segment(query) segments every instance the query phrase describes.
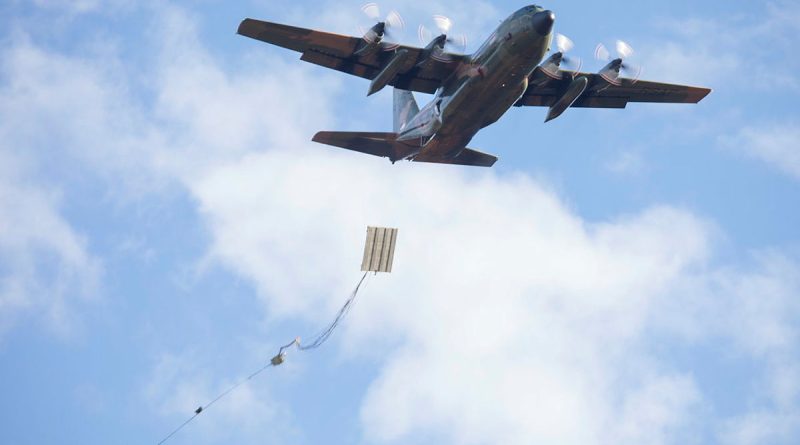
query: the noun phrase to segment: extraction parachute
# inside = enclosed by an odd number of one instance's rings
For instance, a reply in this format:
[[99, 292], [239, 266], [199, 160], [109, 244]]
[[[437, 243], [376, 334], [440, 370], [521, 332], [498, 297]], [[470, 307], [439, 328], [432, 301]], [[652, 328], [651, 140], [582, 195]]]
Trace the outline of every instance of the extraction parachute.
[[394, 228], [375, 227], [369, 226], [367, 230], [367, 234], [361, 268], [364, 273], [354, 289], [337, 314], [333, 321], [307, 344], [301, 343], [300, 337], [296, 337], [293, 341], [279, 348], [278, 353], [263, 366], [244, 379], [230, 387], [204, 406], [200, 406], [194, 410], [194, 414], [157, 444], [160, 445], [164, 443], [208, 408], [248, 381], [252, 379], [268, 368], [278, 366], [284, 363], [288, 349], [295, 347], [300, 351], [306, 351], [316, 349], [325, 343], [352, 307], [358, 292], [370, 272], [377, 273], [391, 273], [398, 229]]

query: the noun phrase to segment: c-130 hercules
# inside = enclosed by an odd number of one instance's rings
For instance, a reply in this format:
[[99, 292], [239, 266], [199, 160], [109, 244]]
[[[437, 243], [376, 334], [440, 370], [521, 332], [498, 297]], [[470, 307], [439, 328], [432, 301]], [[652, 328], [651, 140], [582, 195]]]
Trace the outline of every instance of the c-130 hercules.
[[[385, 33], [400, 20], [396, 12], [375, 25], [361, 37], [352, 37], [250, 19], [243, 20], [238, 29], [239, 34], [300, 52], [302, 60], [371, 80], [369, 95], [389, 85], [394, 87], [394, 132], [318, 132], [313, 141], [386, 158], [393, 163], [399, 160], [491, 167], [498, 157], [465, 147], [479, 130], [495, 122], [513, 106], [550, 106], [546, 121], [559, 117], [568, 107], [624, 108], [628, 102], [697, 103], [709, 93], [711, 89], [644, 81], [621, 77], [619, 72], [627, 67], [624, 58], [632, 51], [623, 41], [616, 44], [619, 55], [596, 74], [560, 69], [569, 40], [557, 35], [559, 50], [542, 63], [553, 39], [554, 12], [532, 4], [522, 8], [504, 20], [486, 42], [472, 56], [447, 52], [449, 20], [440, 16], [442, 34], [434, 38], [424, 49], [386, 42]], [[433, 100], [420, 110], [411, 91], [434, 94]], [[364, 9], [378, 16], [376, 5], [368, 4]], [[604, 46], [596, 51], [609, 57]]]

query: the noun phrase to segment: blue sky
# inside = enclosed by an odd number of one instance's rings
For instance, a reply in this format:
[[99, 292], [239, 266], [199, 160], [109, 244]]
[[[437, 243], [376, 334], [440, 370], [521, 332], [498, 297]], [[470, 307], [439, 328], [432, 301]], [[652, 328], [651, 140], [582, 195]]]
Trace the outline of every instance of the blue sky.
[[[357, 1], [132, 2], [127, 0], [9, 1], [0, 5], [0, 412], [0, 442], [14, 444], [69, 443], [156, 443], [202, 404], [261, 365], [294, 336], [310, 336], [327, 322], [356, 282], [366, 225], [400, 227], [395, 272], [370, 278], [348, 320], [323, 350], [294, 354], [199, 417], [170, 443], [421, 444], [625, 443], [794, 444], [800, 439], [800, 201], [800, 83], [798, 58], [800, 7], [796, 2], [553, 2], [557, 31], [571, 37], [587, 71], [601, 68], [590, 58], [596, 44], [622, 38], [634, 47], [646, 79], [710, 86], [715, 91], [699, 105], [631, 105], [625, 110], [572, 110], [544, 125], [545, 108], [513, 109], [469, 145], [501, 157], [492, 170], [389, 162], [310, 143], [317, 130], [385, 131], [391, 127], [391, 91], [366, 98], [368, 82], [301, 63], [297, 54], [234, 35], [240, 19], [251, 17], [353, 34], [364, 21]], [[402, 0], [380, 6], [398, 9], [410, 25], [403, 42], [416, 44], [416, 25], [436, 14], [449, 14], [474, 51], [500, 20], [524, 4], [505, 1]]]

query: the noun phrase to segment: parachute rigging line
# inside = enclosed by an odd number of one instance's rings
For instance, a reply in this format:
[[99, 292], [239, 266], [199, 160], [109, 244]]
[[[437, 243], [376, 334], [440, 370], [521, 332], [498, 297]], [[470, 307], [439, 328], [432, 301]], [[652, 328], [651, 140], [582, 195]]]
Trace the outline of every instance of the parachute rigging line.
[[351, 294], [344, 304], [340, 309], [335, 318], [328, 327], [317, 335], [312, 342], [307, 345], [301, 345], [298, 339], [296, 343], [299, 350], [304, 351], [315, 349], [319, 347], [326, 342], [344, 317], [348, 314], [355, 300], [355, 298], [361, 286], [368, 274], [366, 271]]
[[197, 408], [192, 416], [185, 421], [168, 435], [157, 444], [161, 445], [164, 443], [191, 422], [198, 416], [209, 408], [215, 403], [229, 394], [240, 386], [253, 378], [268, 368], [276, 365], [270, 362], [251, 374], [246, 378], [236, 383], [221, 393], [206, 405]]
[[236, 383], [221, 393], [206, 405], [198, 407], [194, 412], [194, 414], [159, 442], [158, 445], [162, 445], [207, 409], [239, 387], [269, 368], [278, 366], [283, 363], [286, 352], [285, 351], [295, 345], [301, 351], [306, 351], [316, 349], [326, 342], [330, 337], [335, 329], [350, 310], [355, 300], [357, 294], [368, 274], [366, 271], [347, 300], [338, 312], [334, 320], [322, 331], [318, 334], [310, 344], [302, 346], [298, 337], [290, 343], [280, 347], [278, 354], [274, 357], [265, 365], [251, 374], [246, 378]]

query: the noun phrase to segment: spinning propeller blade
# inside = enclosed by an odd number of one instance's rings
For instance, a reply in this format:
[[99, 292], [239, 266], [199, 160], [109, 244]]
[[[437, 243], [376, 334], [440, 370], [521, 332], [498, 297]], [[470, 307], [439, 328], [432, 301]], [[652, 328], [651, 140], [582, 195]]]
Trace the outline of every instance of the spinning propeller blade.
[[[361, 10], [368, 18], [377, 23], [370, 28], [360, 27], [360, 31], [365, 41], [370, 44], [374, 44], [383, 42], [385, 37], [396, 37], [396, 31], [402, 31], [405, 27], [405, 23], [401, 15], [396, 11], [390, 11], [384, 20], [382, 17], [380, 7], [375, 3], [368, 3], [362, 6]], [[396, 43], [383, 45], [383, 50], [390, 51], [395, 49], [400, 45]]]
[[564, 75], [561, 69], [562, 66], [567, 65], [575, 72], [579, 72], [582, 65], [581, 58], [575, 58], [567, 57], [566, 53], [574, 47], [573, 41], [567, 37], [561, 34], [556, 34], [555, 38], [557, 51], [544, 62], [541, 67], [544, 73], [553, 79], [560, 80]]
[[[443, 44], [435, 50], [431, 57], [442, 62], [452, 62], [452, 57], [447, 53], [450, 51], [458, 53], [462, 53], [466, 51], [467, 43], [467, 36], [462, 34], [454, 36], [448, 36], [453, 24], [451, 19], [442, 15], [433, 15], [433, 22], [441, 35], [435, 39], [443, 38]], [[427, 45], [434, 39], [433, 32], [421, 24], [418, 30], [418, 34], [421, 44]]]
[[620, 74], [623, 73], [627, 74], [632, 83], [636, 83], [641, 75], [642, 69], [639, 65], [632, 64], [626, 60], [634, 54], [634, 49], [627, 43], [621, 40], [617, 40], [615, 47], [617, 58], [610, 61], [610, 51], [601, 43], [595, 48], [595, 59], [609, 63], [603, 69], [599, 74], [607, 81], [615, 85], [621, 85]]

